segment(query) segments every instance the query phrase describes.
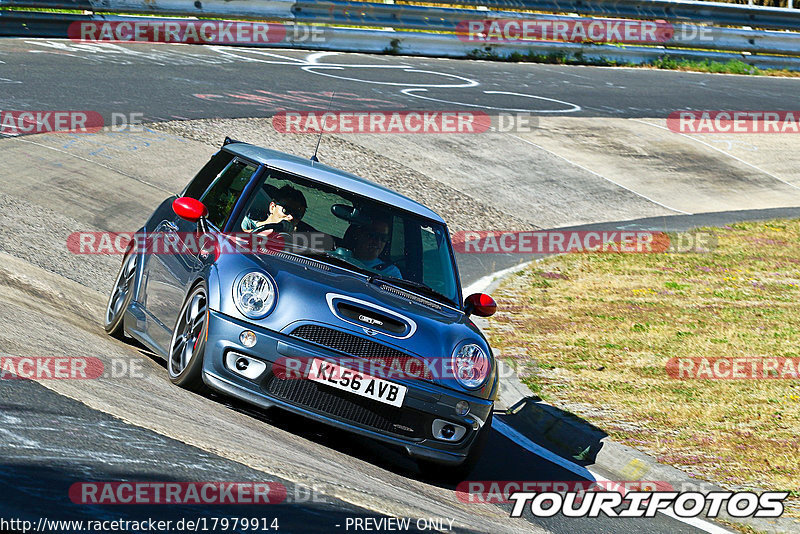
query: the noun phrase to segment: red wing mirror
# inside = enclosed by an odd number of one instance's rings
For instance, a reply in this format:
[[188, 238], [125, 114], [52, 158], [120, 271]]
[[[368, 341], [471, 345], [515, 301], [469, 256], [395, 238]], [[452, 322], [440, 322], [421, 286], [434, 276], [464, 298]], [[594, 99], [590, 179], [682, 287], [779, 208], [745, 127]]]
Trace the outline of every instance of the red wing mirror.
[[190, 197], [180, 197], [175, 200], [172, 205], [173, 211], [181, 218], [190, 222], [197, 222], [202, 218], [208, 216], [208, 211], [202, 202]]
[[496, 313], [497, 305], [494, 299], [489, 295], [481, 293], [476, 293], [469, 296], [465, 299], [465, 306], [468, 316], [473, 314], [480, 317], [488, 317]]

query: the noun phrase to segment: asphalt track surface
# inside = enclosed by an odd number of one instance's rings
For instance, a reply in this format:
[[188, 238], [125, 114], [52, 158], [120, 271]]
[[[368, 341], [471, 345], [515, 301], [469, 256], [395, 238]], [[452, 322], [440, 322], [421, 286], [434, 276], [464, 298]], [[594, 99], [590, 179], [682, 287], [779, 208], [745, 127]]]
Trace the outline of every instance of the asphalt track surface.
[[108, 120], [114, 112], [142, 112], [145, 122], [189, 118], [270, 116], [281, 110], [326, 109], [329, 101], [319, 94], [335, 91], [332, 109], [425, 109], [429, 110], [482, 109], [531, 110], [542, 114], [567, 112], [571, 116], [602, 117], [665, 117], [677, 110], [795, 110], [798, 81], [794, 79], [711, 75], [651, 70], [561, 66], [352, 54], [311, 53], [300, 51], [153, 44], [75, 43], [65, 40], [6, 39], [0, 42], [1, 73], [0, 109], [18, 110], [88, 109], [101, 112]]
[[[10, 289], [0, 314], [5, 330], [0, 348], [5, 354], [19, 351], [26, 324], [37, 325], [43, 335], [61, 336], [54, 343], [85, 347], [144, 362], [147, 381], [120, 386], [101, 383], [83, 398], [80, 386], [7, 381], [1, 384], [0, 509], [4, 518], [114, 518], [279, 517], [282, 532], [342, 532], [345, 518], [382, 516], [376, 510], [414, 517], [449, 517], [454, 519], [457, 532], [693, 532], [697, 529], [660, 514], [652, 519], [507, 519], [508, 507], [471, 507], [459, 504], [452, 487], [421, 479], [413, 464], [381, 445], [276, 413], [263, 413], [218, 397], [187, 395], [168, 384], [162, 362], [135, 345], [108, 340], [86, 312], [103, 305], [101, 293], [81, 296], [81, 287], [64, 288], [68, 310], [49, 320], [46, 307], [58, 303], [27, 281], [4, 275], [1, 282]], [[796, 80], [717, 76], [624, 69], [582, 68], [337, 54], [334, 66], [314, 67], [327, 56], [296, 52], [157, 45], [77, 45], [64, 41], [0, 40], [0, 109], [92, 109], [109, 119], [112, 113], [141, 113], [144, 121], [225, 117], [269, 116], [282, 109], [325, 109], [328, 105], [318, 94], [336, 90], [333, 109], [364, 109], [469, 109], [474, 106], [559, 112], [596, 117], [662, 117], [677, 109], [793, 109], [796, 105]], [[287, 486], [288, 502], [265, 509], [212, 507], [106, 507], [75, 505], [66, 496], [73, 481], [124, 480], [274, 480]], [[576, 480], [576, 474], [532, 453], [495, 431], [483, 459], [470, 478], [474, 480]], [[669, 218], [670, 230], [765, 216], [762, 212]], [[241, 434], [230, 434], [237, 443], [225, 444], [222, 429], [231, 429], [230, 420], [241, 427]], [[317, 499], [307, 499], [307, 485], [320, 482]], [[462, 86], [465, 79], [480, 79], [480, 89]], [[783, 210], [765, 215], [797, 215], [796, 210]], [[625, 222], [644, 229], [654, 221]], [[46, 352], [48, 339], [31, 342]], [[266, 451], [256, 445], [262, 440], [270, 445]], [[271, 457], [279, 468], [266, 468]], [[664, 218], [658, 218], [658, 229], [664, 229]], [[170, 430], [170, 417], [180, 432]], [[150, 409], [159, 421], [149, 421]]]

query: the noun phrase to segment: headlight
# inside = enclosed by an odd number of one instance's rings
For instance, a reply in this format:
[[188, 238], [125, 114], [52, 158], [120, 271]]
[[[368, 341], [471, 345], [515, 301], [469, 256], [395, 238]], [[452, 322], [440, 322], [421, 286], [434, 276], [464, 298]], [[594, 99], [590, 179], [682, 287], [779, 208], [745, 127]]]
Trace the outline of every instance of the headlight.
[[457, 347], [452, 356], [453, 370], [457, 381], [466, 388], [471, 389], [475, 389], [483, 385], [489, 376], [490, 368], [490, 363], [489, 358], [480, 346], [470, 343]]
[[275, 285], [271, 278], [265, 274], [260, 272], [250, 272], [241, 277], [234, 287], [234, 299], [237, 309], [245, 316], [252, 319], [258, 319], [264, 317], [271, 311], [276, 299], [276, 290]]

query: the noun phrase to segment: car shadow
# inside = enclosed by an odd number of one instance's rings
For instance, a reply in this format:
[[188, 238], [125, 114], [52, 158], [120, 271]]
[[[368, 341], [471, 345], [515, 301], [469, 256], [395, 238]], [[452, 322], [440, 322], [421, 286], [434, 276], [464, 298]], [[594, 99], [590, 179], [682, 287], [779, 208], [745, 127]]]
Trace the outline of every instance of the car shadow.
[[603, 440], [609, 434], [584, 419], [570, 412], [546, 403], [538, 396], [532, 395], [522, 399], [503, 413], [502, 420], [518, 432], [536, 444], [573, 463], [583, 466], [594, 464], [597, 456], [603, 445]]
[[[592, 480], [535, 453], [497, 429], [498, 424], [509, 426], [530, 441], [557, 456], [578, 465], [590, 465], [602, 446], [601, 439], [607, 435], [576, 416], [545, 404], [537, 397], [531, 397], [509, 412], [495, 411], [495, 423], [481, 458], [465, 481], [569, 481]], [[230, 409], [333, 450], [356, 458], [401, 476], [417, 480], [448, 490], [458, 490], [464, 487], [459, 481], [448, 479], [444, 465], [441, 475], [421, 471], [414, 460], [407, 455], [403, 449], [328, 426], [277, 408], [265, 410], [223, 395], [212, 393], [206, 397]], [[568, 426], [562, 420], [584, 427], [585, 431], [577, 433], [574, 427]], [[591, 435], [592, 441], [588, 442], [583, 439], [569, 439]], [[576, 458], [583, 451], [585, 456]]]

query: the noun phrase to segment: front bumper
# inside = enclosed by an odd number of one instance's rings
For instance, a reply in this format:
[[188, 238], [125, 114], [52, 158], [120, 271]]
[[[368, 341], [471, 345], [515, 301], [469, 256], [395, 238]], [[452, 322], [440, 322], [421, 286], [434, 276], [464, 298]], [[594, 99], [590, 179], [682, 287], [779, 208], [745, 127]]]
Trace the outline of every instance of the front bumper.
[[[456, 466], [465, 460], [471, 446], [493, 407], [493, 401], [478, 398], [426, 381], [407, 378], [391, 380], [408, 388], [402, 407], [396, 408], [304, 379], [284, 379], [272, 374], [272, 364], [282, 357], [317, 357], [329, 360], [341, 359], [340, 353], [286, 334], [271, 331], [211, 310], [209, 316], [207, 341], [203, 369], [204, 382], [213, 389], [264, 408], [277, 407], [364, 436], [405, 448], [410, 456]], [[234, 372], [225, 365], [226, 354], [231, 351], [265, 362], [266, 370], [253, 380]], [[432, 432], [433, 419], [442, 419], [467, 428], [465, 436], [455, 443], [434, 439]], [[251, 349], [239, 344], [239, 336], [244, 329], [256, 333], [256, 343]], [[470, 403], [470, 412], [465, 416], [456, 415], [455, 406], [462, 399]]]

